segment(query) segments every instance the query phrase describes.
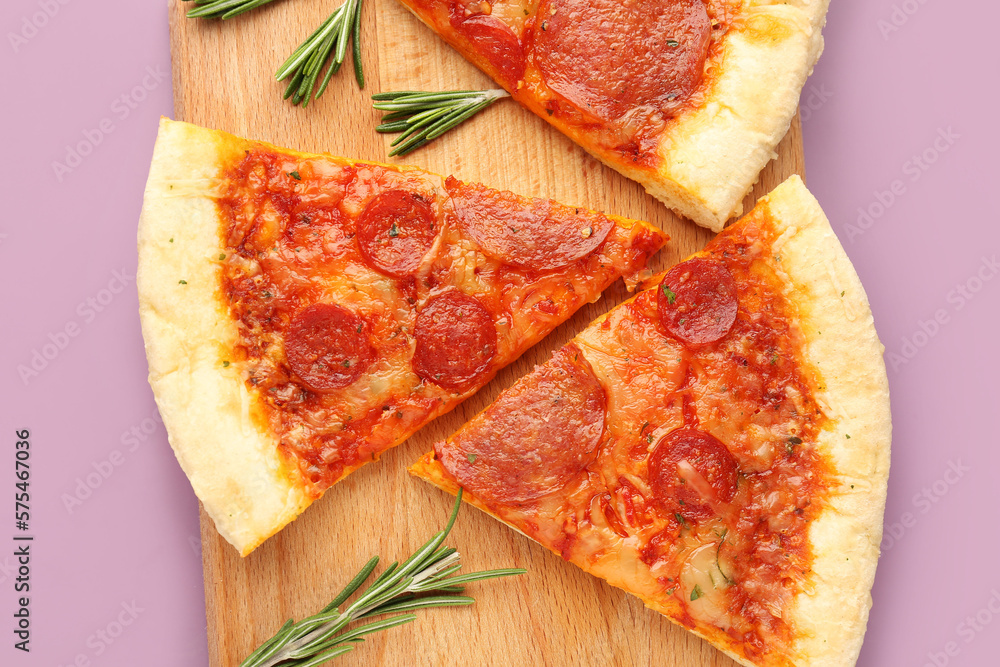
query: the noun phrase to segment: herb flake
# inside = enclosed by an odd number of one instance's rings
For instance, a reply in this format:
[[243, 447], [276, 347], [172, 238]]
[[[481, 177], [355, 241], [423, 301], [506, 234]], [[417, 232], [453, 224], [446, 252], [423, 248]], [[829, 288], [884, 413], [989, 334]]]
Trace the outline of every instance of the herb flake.
[[672, 305], [676, 302], [676, 295], [668, 286], [664, 284], [662, 288], [664, 294], [667, 298], [669, 304]]

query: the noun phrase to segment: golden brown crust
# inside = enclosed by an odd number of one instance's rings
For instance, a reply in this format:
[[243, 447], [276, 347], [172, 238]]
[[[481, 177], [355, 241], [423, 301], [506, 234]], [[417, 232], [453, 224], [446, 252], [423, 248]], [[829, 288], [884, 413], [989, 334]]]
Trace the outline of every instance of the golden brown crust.
[[798, 631], [793, 651], [800, 657], [797, 664], [826, 667], [854, 664], [861, 648], [871, 602], [870, 592], [874, 579], [881, 539], [889, 468], [891, 424], [887, 376], [867, 297], [858, 277], [820, 207], [798, 177], [793, 177], [766, 198], [771, 220], [784, 240], [776, 250], [788, 277], [788, 299], [799, 307], [799, 325], [805, 340], [804, 358], [820, 372], [823, 383], [816, 395], [833, 426], [822, 432], [817, 446], [831, 459], [839, 487], [833, 488], [828, 507], [810, 527], [809, 538], [815, 561], [805, 589], [812, 593], [798, 595], [789, 614]]
[[[720, 231], [729, 219], [741, 213], [742, 200], [757, 180], [763, 167], [775, 156], [775, 148], [787, 132], [796, 111], [802, 88], [823, 49], [822, 36], [829, 0], [745, 0], [722, 40], [722, 46], [707, 65], [710, 69], [698, 104], [671, 121], [658, 139], [655, 153], [661, 158], [655, 168], [635, 163], [632, 156], [599, 144], [594, 131], [580, 127], [547, 110], [545, 100], [535, 99], [521, 87], [511, 91], [514, 97], [611, 168], [640, 183], [652, 194], [673, 210], [714, 231]], [[440, 15], [444, 10], [425, 0], [400, 0], [412, 13], [503, 86], [502, 78], [484, 55], [474, 50]]]
[[[624, 174], [638, 180], [649, 192], [677, 212], [714, 231], [720, 231], [728, 219], [741, 213], [741, 202], [757, 180], [763, 167], [775, 156], [775, 148], [787, 132], [798, 105], [800, 93], [822, 50], [822, 31], [829, 0], [803, 0], [788, 3], [768, 0], [746, 3], [732, 30], [726, 35], [719, 74], [701, 107], [678, 118], [661, 140], [658, 148], [664, 164], [653, 174], [639, 171]], [[628, 164], [608, 164], [622, 172]]]
[[241, 367], [231, 356], [239, 335], [220, 293], [221, 264], [216, 259], [221, 249], [216, 198], [220, 185], [220, 169], [248, 143], [223, 133], [161, 119], [138, 230], [138, 281], [140, 316], [149, 366], [149, 380], [177, 459], [220, 533], [244, 555], [298, 516], [311, 502], [295, 474], [279, 457], [276, 438], [253, 415], [261, 399], [246, 388]]
[[[818, 204], [798, 177], [792, 177], [759, 203], [750, 216], [774, 231], [769, 263], [776, 268], [802, 337], [801, 360], [816, 373], [815, 397], [829, 421], [821, 432], [815, 445], [834, 470], [825, 507], [808, 527], [808, 540], [813, 566], [783, 616], [793, 630], [793, 640], [772, 659], [766, 655], [759, 664], [833, 665], [854, 665], [859, 653], [871, 604], [870, 592], [877, 562], [888, 474], [891, 431], [887, 381], [882, 354], [865, 293], [854, 270]], [[458, 484], [430, 452], [410, 468], [410, 472], [454, 494]], [[758, 664], [730, 648], [731, 639], [713, 627], [696, 627], [692, 630], [744, 665]], [[627, 574], [608, 567], [594, 573], [629, 591]], [[672, 610], [642, 591], [630, 590], [651, 608], [671, 617]], [[495, 516], [483, 504], [466, 491], [465, 500]], [[606, 314], [580, 335], [584, 338], [607, 318]]]
[[[386, 414], [382, 440], [324, 485], [306, 479], [293, 445], [314, 446], [315, 441], [281, 431], [290, 411], [275, 405], [254, 373], [261, 359], [246, 359], [246, 332], [236, 320], [237, 312], [230, 307], [232, 283], [227, 281], [236, 258], [225, 216], [220, 214], [237, 164], [255, 151], [273, 152], [285, 159], [345, 165], [364, 170], [381, 169], [398, 180], [422, 180], [448, 197], [444, 178], [412, 167], [388, 166], [296, 152], [163, 118], [153, 158], [138, 233], [140, 314], [150, 369], [150, 382], [177, 458], [221, 534], [245, 555], [297, 516], [332, 483], [399, 443], [432, 418], [447, 412], [578, 308], [626, 271], [638, 275], [649, 255], [666, 242], [666, 235], [646, 223], [606, 215], [611, 230], [592, 262], [607, 262], [592, 273], [575, 267], [534, 276], [521, 287], [527, 291], [549, 294], [558, 308], [545, 315], [528, 303], [507, 309], [495, 368], [459, 393], [433, 385], [436, 402], [416, 396], [416, 407], [398, 404], [399, 412]], [[375, 390], [354, 382], [352, 391], [378, 406], [370, 410], [383, 417], [383, 392], [396, 389], [409, 396], [421, 382], [411, 367], [412, 341], [407, 337], [396, 358], [383, 358], [386, 368], [366, 376], [382, 388]], [[484, 287], [501, 289], [508, 283], [465, 270], [465, 260], [481, 251], [456, 243], [448, 252], [435, 251], [449, 273], [444, 283], [458, 286], [454, 273], [470, 280], [494, 281]], [[332, 274], [325, 278], [326, 296], [348, 292], [353, 299], [382, 304], [390, 297], [381, 292], [361, 297], [358, 286], [367, 274], [384, 284], [391, 280], [361, 265], [349, 280]], [[517, 199], [512, 208], [532, 205], [527, 199]], [[412, 408], [412, 420], [394, 416]], [[375, 441], [370, 429], [363, 436], [369, 444]], [[250, 288], [251, 298], [259, 298], [257, 288]], [[301, 179], [296, 170], [288, 178]]]

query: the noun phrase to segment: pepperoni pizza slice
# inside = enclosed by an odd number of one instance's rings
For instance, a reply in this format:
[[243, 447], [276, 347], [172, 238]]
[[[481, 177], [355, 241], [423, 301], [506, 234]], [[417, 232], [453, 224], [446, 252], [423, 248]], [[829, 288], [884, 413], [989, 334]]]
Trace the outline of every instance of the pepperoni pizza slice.
[[410, 11], [523, 104], [610, 167], [635, 180], [675, 211], [716, 232], [741, 209], [741, 203], [791, 124], [803, 85], [820, 53], [828, 0], [637, 0], [400, 0]]
[[444, 178], [419, 170], [296, 152], [164, 119], [157, 139], [139, 227], [139, 274], [140, 313], [154, 394], [178, 460], [221, 534], [245, 555], [295, 517], [330, 486], [459, 403], [623, 274], [634, 285], [650, 256], [664, 244], [667, 236], [650, 225]]
[[467, 500], [581, 568], [639, 597], [647, 606], [702, 637], [744, 665], [854, 665], [863, 640], [882, 529], [891, 429], [886, 373], [864, 290], [820, 208], [799, 179], [794, 176], [696, 255], [654, 278], [656, 285], [606, 314], [503, 394], [480, 415], [414, 465], [410, 471], [454, 494], [462, 486]]

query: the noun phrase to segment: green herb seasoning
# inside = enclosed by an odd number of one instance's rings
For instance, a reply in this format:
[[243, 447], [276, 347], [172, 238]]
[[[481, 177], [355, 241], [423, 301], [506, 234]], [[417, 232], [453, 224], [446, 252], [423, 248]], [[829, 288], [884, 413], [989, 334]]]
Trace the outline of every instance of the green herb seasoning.
[[[291, 98], [293, 104], [305, 106], [313, 99], [318, 99], [325, 91], [332, 77], [339, 69], [346, 57], [348, 44], [353, 42], [352, 52], [355, 76], [359, 88], [364, 88], [364, 77], [362, 68], [360, 44], [360, 17], [362, 0], [345, 0], [289, 57], [276, 72], [275, 77], [278, 82], [290, 78], [284, 94], [285, 99]], [[321, 81], [319, 80], [323, 67], [327, 67]]]
[[434, 92], [406, 91], [380, 93], [372, 96], [374, 109], [385, 112], [376, 131], [382, 133], [402, 133], [391, 144], [390, 156], [402, 156], [427, 144], [481, 111], [498, 100], [509, 96], [506, 90], [471, 90]]
[[[463, 492], [460, 488], [447, 526], [401, 564], [397, 562], [391, 563], [351, 604], [346, 603], [371, 576], [379, 563], [379, 556], [374, 556], [331, 602], [317, 613], [297, 622], [289, 620], [271, 637], [242, 662], [240, 667], [303, 667], [323, 664], [334, 657], [350, 652], [359, 644], [363, 636], [411, 622], [416, 619], [415, 611], [425, 608], [472, 605], [475, 599], [460, 594], [467, 583], [526, 573], [524, 569], [501, 569], [454, 576], [461, 567], [460, 555], [456, 549], [442, 546], [454, 524], [461, 504]], [[372, 621], [375, 616], [386, 616], [380, 620]], [[360, 625], [348, 626], [358, 621], [365, 621]]]

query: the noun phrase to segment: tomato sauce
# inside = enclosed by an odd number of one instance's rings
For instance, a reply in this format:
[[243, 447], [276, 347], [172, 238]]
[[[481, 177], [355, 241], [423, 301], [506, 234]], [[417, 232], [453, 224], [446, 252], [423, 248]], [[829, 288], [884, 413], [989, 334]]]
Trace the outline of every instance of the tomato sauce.
[[616, 0], [531, 0], [523, 3], [510, 0], [405, 0], [437, 23], [437, 31], [488, 72], [515, 97], [539, 113], [543, 112], [571, 131], [585, 133], [594, 144], [631, 162], [634, 166], [656, 169], [662, 161], [658, 154], [659, 138], [679, 115], [701, 106], [718, 74], [724, 39], [743, 0], [644, 0], [635, 3]]
[[395, 446], [431, 419], [451, 409], [622, 273], [638, 272], [666, 238], [646, 226], [619, 227], [606, 216], [542, 200], [534, 200], [420, 172], [316, 156], [293, 156], [262, 149], [250, 151], [228, 170], [218, 202], [224, 251], [217, 259], [222, 267], [221, 291], [240, 334], [235, 357], [262, 406], [253, 416], [279, 437], [279, 448], [316, 497], [346, 474]]
[[[815, 446], [828, 421], [813, 396], [823, 380], [802, 358], [793, 307], [786, 301], [769, 252], [775, 239], [759, 218], [744, 221], [740, 234], [721, 234], [697, 257], [674, 267], [656, 288], [645, 291], [555, 354], [554, 361], [527, 376], [450, 441], [436, 445], [436, 457], [451, 475], [501, 518], [585, 568], [619, 549], [634, 549], [652, 579], [656, 598], [672, 610], [670, 615], [691, 626], [707, 620], [696, 600], [713, 594], [714, 622], [738, 650], [753, 658], [788, 643], [794, 630], [782, 613], [810, 571], [812, 559], [807, 537], [810, 524], [826, 506], [832, 480], [831, 464]], [[581, 424], [593, 422], [594, 407], [578, 398], [579, 391], [544, 389], [553, 365], [578, 349], [586, 350], [591, 377], [603, 379], [608, 409], [603, 436], [596, 446], [584, 437]], [[710, 549], [707, 591], [692, 583], [692, 554]], [[510, 496], [509, 490], [544, 477], [546, 494]], [[549, 410], [539, 407], [538, 393], [553, 399]]]

